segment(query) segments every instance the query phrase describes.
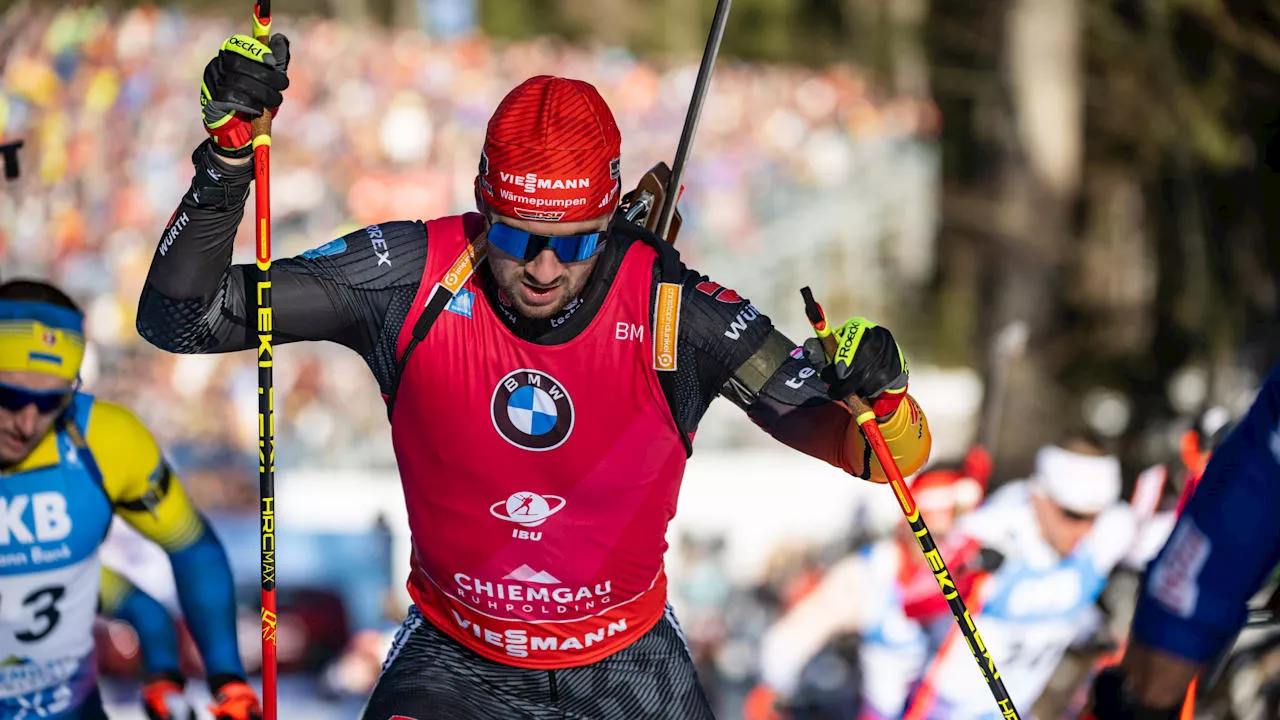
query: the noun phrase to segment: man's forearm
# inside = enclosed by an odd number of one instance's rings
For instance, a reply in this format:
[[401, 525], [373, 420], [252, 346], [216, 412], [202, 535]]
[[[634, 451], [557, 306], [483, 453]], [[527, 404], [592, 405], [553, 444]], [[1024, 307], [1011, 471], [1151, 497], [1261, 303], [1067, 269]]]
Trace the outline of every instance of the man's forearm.
[[[242, 219], [252, 176], [251, 164], [234, 165], [212, 152], [207, 142], [193, 153], [194, 179], [162, 235], [138, 305], [137, 328], [143, 339], [164, 350], [177, 353], [214, 353], [257, 348], [255, 308], [256, 270], [252, 264], [232, 265], [236, 233]], [[367, 267], [382, 268], [363, 259], [374, 251], [368, 245], [320, 267], [298, 258], [288, 258], [272, 263], [273, 336], [277, 344], [303, 340], [332, 340], [366, 353], [378, 326], [387, 297], [373, 297], [377, 290], [386, 289], [399, 278], [388, 273], [373, 277], [358, 271]], [[412, 226], [395, 235], [389, 228], [386, 243], [412, 246], [425, 256], [425, 244], [420, 226]], [[421, 265], [414, 266], [406, 255], [398, 270], [416, 280], [421, 274]], [[351, 290], [352, 282], [361, 283], [361, 290]]]
[[209, 675], [229, 675], [244, 677], [237, 643], [234, 583], [226, 553], [213, 531], [206, 525], [200, 538], [188, 547], [169, 554], [180, 602], [190, 631], [199, 649]]
[[214, 352], [240, 349], [252, 346], [252, 340], [241, 327], [235, 327], [223, 316], [223, 305], [242, 306], [238, 299], [243, 293], [243, 276], [231, 267], [236, 231], [242, 217], [252, 175], [252, 166], [234, 167], [220, 163], [205, 143], [198, 147], [192, 155], [195, 172], [192, 183], [161, 235], [139, 302], [136, 327], [142, 337], [157, 347], [172, 352]]
[[[771, 330], [752, 355], [737, 367], [729, 382], [722, 387], [721, 394], [746, 411], [755, 423], [787, 446], [865, 479], [887, 480], [885, 473], [873, 455], [851, 413], [843, 404], [832, 401], [828, 396], [828, 389], [813, 366], [793, 349], [797, 345], [775, 330]], [[913, 398], [907, 396], [894, 414], [878, 425], [904, 476], [915, 472], [928, 458], [932, 440], [925, 415]]]
[[[887, 480], [886, 474], [867, 444], [851, 413], [841, 405], [830, 402], [822, 405], [794, 408], [777, 416], [765, 428], [777, 439], [792, 448], [841, 468], [859, 477]], [[925, 416], [909, 395], [892, 417], [879, 424], [883, 436], [903, 476], [916, 472], [927, 460], [931, 446], [931, 437]]]
[[252, 168], [246, 165], [230, 166], [210, 151], [206, 141], [192, 153], [196, 174], [161, 236], [147, 280], [147, 286], [172, 299], [211, 298], [220, 286], [224, 274], [230, 266], [237, 228], [241, 221], [252, 178]]
[[776, 439], [791, 448], [841, 468], [853, 475], [861, 476], [866, 466], [866, 447], [857, 434], [848, 432], [854, 420], [848, 410], [832, 401], [817, 405], [789, 408], [783, 413], [761, 412], [752, 412], [752, 417]]
[[[206, 141], [193, 155], [195, 178], [161, 238], [138, 305], [137, 330], [144, 339], [163, 350], [176, 353], [218, 353], [257, 348], [257, 271], [253, 264], [231, 265], [235, 239], [251, 186], [252, 164], [235, 165], [211, 152]], [[395, 221], [356, 230], [300, 256], [272, 261], [271, 287], [273, 341], [278, 344], [309, 340], [337, 342], [365, 355], [373, 351], [380, 338], [388, 306], [395, 300], [410, 302], [425, 268], [427, 240], [422, 222]]]

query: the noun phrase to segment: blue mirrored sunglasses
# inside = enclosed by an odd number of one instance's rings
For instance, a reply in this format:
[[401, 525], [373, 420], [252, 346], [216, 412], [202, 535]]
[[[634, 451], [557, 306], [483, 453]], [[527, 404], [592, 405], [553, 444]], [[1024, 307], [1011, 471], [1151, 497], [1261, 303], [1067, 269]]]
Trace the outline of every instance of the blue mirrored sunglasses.
[[33, 404], [39, 413], [45, 414], [60, 410], [64, 408], [75, 391], [74, 388], [63, 390], [40, 392], [0, 383], [0, 408], [14, 412], [18, 412]]
[[537, 257], [544, 249], [550, 247], [562, 263], [579, 262], [590, 258], [603, 248], [606, 233], [600, 232], [572, 235], [543, 235], [531, 233], [494, 221], [489, 227], [488, 238], [492, 245], [503, 252], [526, 261], [530, 261]]

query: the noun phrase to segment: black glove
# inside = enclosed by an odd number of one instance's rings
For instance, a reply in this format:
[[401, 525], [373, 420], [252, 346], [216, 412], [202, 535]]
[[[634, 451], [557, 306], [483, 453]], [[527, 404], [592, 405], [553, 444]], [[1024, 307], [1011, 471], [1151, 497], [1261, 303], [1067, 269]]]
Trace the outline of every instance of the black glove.
[[906, 359], [890, 331], [863, 318], [854, 318], [833, 330], [838, 350], [834, 359], [827, 359], [820, 339], [814, 338], [805, 341], [804, 348], [806, 358], [820, 370], [820, 377], [828, 384], [830, 398], [841, 401], [852, 394], [869, 401], [878, 418], [886, 418], [892, 415], [906, 394], [909, 372]]
[[206, 65], [201, 88], [201, 101], [204, 125], [213, 140], [218, 152], [229, 157], [245, 157], [251, 153], [251, 120], [269, 109], [275, 114], [283, 101], [282, 91], [288, 87], [289, 40], [283, 34], [275, 34], [264, 44], [246, 35], [234, 35], [225, 42], [217, 56]]

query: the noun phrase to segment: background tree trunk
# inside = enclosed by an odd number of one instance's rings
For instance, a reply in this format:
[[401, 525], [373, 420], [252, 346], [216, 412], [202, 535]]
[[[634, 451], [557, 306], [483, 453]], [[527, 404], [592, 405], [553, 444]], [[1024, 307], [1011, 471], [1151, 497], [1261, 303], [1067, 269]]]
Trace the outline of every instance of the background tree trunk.
[[994, 437], [998, 444], [997, 470], [1002, 477], [1027, 472], [1037, 446], [1052, 440], [1073, 420], [1070, 400], [1059, 375], [1070, 358], [1064, 344], [1067, 276], [1074, 239], [1074, 210], [1080, 193], [1084, 144], [1083, 99], [1082, 12], [1079, 0], [986, 0], [961, 8], [952, 3], [935, 3], [927, 24], [934, 62], [931, 83], [944, 118], [944, 192], [936, 323], [955, 348], [969, 348], [964, 359], [982, 368], [989, 392], [992, 370], [985, 352], [1004, 325], [1017, 321], [1025, 322], [1030, 332], [1026, 353], [1009, 368], [1007, 401]]

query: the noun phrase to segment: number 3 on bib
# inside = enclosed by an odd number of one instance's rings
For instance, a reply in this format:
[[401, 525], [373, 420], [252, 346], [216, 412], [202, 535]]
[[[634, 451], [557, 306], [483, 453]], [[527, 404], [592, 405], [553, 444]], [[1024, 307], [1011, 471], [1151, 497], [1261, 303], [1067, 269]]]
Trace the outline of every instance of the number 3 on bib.
[[[36, 642], [48, 636], [57, 626], [61, 618], [58, 602], [66, 595], [66, 589], [58, 585], [51, 585], [34, 590], [18, 601], [15, 596], [8, 597], [0, 596], [0, 617], [8, 617], [11, 622], [19, 626], [25, 624], [27, 628], [15, 630], [14, 637], [24, 643]], [[26, 624], [13, 618], [17, 613], [5, 606], [11, 603], [16, 603], [22, 606], [21, 618], [30, 618]]]

